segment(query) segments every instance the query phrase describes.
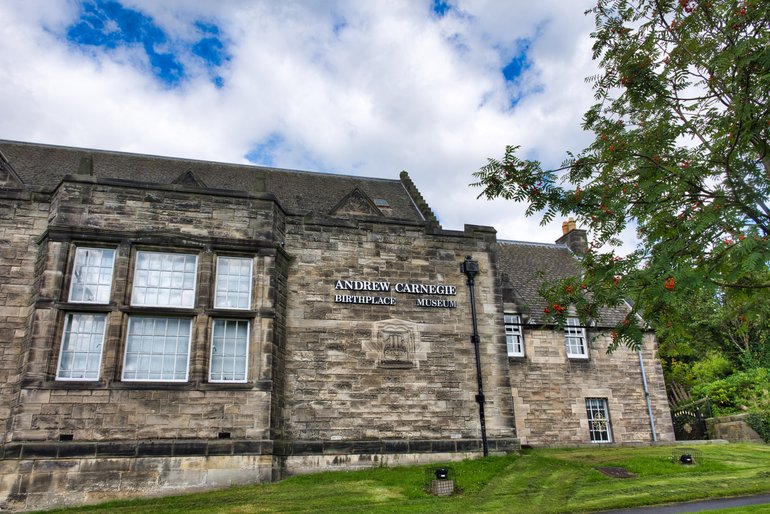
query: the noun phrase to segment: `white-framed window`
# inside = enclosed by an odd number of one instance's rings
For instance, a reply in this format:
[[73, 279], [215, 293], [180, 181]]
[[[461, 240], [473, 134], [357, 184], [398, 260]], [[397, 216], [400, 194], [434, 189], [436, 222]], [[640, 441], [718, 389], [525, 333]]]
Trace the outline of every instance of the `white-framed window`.
[[607, 443], [612, 442], [612, 436], [608, 411], [607, 398], [586, 398], [586, 407], [589, 429], [590, 441], [597, 443]]
[[221, 256], [217, 258], [215, 296], [214, 307], [226, 309], [250, 309], [251, 305], [252, 263], [252, 259], [245, 258]]
[[65, 317], [65, 321], [56, 376], [56, 380], [79, 381], [94, 381], [99, 379], [106, 321], [106, 314], [77, 313], [67, 313]]
[[115, 250], [107, 248], [98, 248], [78, 247], [76, 250], [68, 299], [70, 302], [81, 303], [106, 304], [110, 302], [115, 256]]
[[585, 328], [581, 326], [578, 318], [574, 317], [567, 317], [565, 326], [564, 326], [566, 350], [568, 358], [581, 359], [588, 359], [586, 340], [586, 333]]
[[187, 381], [188, 375], [192, 320], [185, 318], [150, 317], [142, 316], [131, 316], [129, 319], [122, 377], [123, 381], [148, 381], [181, 382]]
[[519, 357], [524, 356], [524, 342], [520, 315], [505, 313], [504, 316], [504, 321], [507, 349], [508, 356]]
[[245, 320], [215, 319], [212, 328], [209, 382], [247, 382], [249, 335], [249, 322]]
[[131, 304], [137, 306], [168, 307], [192, 308], [195, 304], [195, 293], [197, 274], [197, 255], [192, 254], [137, 251], [131, 301]]

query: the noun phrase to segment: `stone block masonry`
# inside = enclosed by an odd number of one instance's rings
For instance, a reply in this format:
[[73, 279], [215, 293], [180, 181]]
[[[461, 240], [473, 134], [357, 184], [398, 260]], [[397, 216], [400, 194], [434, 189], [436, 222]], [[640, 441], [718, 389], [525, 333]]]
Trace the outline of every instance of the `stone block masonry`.
[[[287, 247], [304, 249], [293, 256], [288, 282], [286, 400], [289, 413], [285, 427], [287, 438], [300, 440], [419, 439], [464, 439], [480, 437], [475, 392], [476, 388], [467, 287], [458, 266], [467, 254], [477, 258], [486, 274], [480, 279], [486, 305], [501, 304], [494, 299], [494, 280], [487, 255], [493, 243], [468, 233], [450, 233], [414, 226], [360, 222], [357, 226], [288, 224]], [[488, 431], [492, 437], [515, 438], [509, 383], [489, 383], [487, 421]], [[486, 377], [506, 377], [506, 364], [489, 349], [484, 354], [483, 372]], [[373, 301], [337, 302], [340, 290], [363, 293]], [[493, 324], [484, 323], [482, 338], [490, 348], [498, 339]], [[493, 311], [481, 314], [488, 319], [502, 313]]]
[[[289, 475], [332, 469], [349, 470], [373, 466], [443, 462], [482, 455], [482, 448], [469, 290], [459, 264], [468, 256], [479, 264], [475, 290], [489, 453], [517, 451], [521, 441], [535, 445], [586, 444], [597, 427], [611, 426], [613, 443], [641, 443], [652, 439], [638, 355], [622, 350], [606, 355], [608, 324], [592, 326], [584, 359], [567, 358], [563, 334], [543, 318], [537, 281], [578, 272], [577, 262], [567, 246], [498, 241], [493, 228], [467, 225], [461, 230], [444, 230], [406, 173], [392, 181], [0, 141], [5, 159], [0, 168], [0, 510], [26, 510], [276, 480]], [[674, 438], [652, 333], [642, 349], [658, 439]], [[589, 420], [585, 407], [589, 400], [607, 411], [600, 420]], [[508, 356], [511, 335], [521, 335], [520, 349]], [[606, 319], [620, 321], [627, 312], [616, 308]], [[582, 242], [579, 230], [566, 239]]]

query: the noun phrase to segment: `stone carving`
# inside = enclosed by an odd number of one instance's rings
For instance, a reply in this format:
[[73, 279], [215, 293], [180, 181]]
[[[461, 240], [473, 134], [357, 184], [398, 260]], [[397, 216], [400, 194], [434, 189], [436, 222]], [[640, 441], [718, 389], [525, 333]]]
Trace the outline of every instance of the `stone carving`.
[[10, 163], [0, 151], [0, 189], [23, 189], [23, 183], [15, 171]]
[[347, 195], [331, 210], [330, 214], [338, 216], [373, 216], [382, 217], [383, 213], [365, 193], [356, 187]]
[[394, 319], [373, 323], [372, 338], [368, 346], [369, 351], [376, 354], [377, 365], [381, 367], [398, 368], [411, 368], [416, 366], [416, 355], [419, 344], [419, 333], [415, 323]]
[[178, 185], [195, 188], [207, 188], [206, 184], [191, 169], [179, 175], [172, 183]]

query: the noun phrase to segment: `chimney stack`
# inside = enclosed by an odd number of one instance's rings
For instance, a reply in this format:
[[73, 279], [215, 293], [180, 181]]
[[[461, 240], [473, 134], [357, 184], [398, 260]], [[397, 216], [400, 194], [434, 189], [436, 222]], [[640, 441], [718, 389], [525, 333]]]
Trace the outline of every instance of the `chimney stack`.
[[585, 255], [588, 247], [586, 230], [577, 229], [575, 220], [570, 218], [562, 223], [562, 227], [563, 235], [555, 242], [558, 244], [564, 244], [574, 253], [579, 256]]
[[565, 235], [572, 231], [576, 229], [576, 223], [574, 219], [570, 217], [570, 218], [562, 223], [563, 236], [564, 235]]

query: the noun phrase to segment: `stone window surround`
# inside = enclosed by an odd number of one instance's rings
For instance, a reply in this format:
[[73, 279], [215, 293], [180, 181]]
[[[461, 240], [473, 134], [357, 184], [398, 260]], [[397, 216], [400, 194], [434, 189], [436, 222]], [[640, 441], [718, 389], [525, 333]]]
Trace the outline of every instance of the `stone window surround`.
[[[57, 312], [47, 376], [51, 377], [48, 387], [59, 388], [107, 387], [123, 389], [170, 388], [188, 389], [193, 386], [199, 389], [252, 389], [255, 385], [251, 370], [257, 356], [252, 353], [259, 346], [251, 340], [258, 337], [259, 320], [262, 315], [272, 316], [272, 312], [263, 313], [254, 309], [226, 309], [214, 307], [215, 275], [215, 263], [218, 256], [256, 259], [260, 253], [259, 248], [233, 249], [213, 249], [204, 245], [184, 246], [180, 244], [134, 243], [124, 240], [111, 242], [88, 239], [66, 238], [66, 263], [63, 270], [64, 276], [61, 291], [62, 300], [54, 303]], [[156, 315], [191, 318], [193, 322], [192, 341], [187, 381], [182, 382], [153, 381], [149, 382], [122, 381], [121, 377], [126, 344], [128, 322], [130, 315]], [[193, 253], [198, 256], [198, 286], [195, 293], [195, 304], [193, 308], [131, 306], [130, 301], [137, 252], [142, 250], [175, 253]], [[66, 316], [73, 313], [106, 314], [107, 320], [99, 378], [95, 380], [54, 380], [57, 370]], [[91, 304], [68, 301], [75, 255], [78, 247], [116, 249], [113, 289], [109, 304]], [[246, 381], [209, 381], [211, 339], [214, 320], [220, 319], [244, 320], [249, 323], [249, 351], [247, 367], [248, 376]], [[257, 262], [252, 263], [252, 296], [255, 276], [253, 269]], [[201, 335], [201, 325], [205, 326]]]

